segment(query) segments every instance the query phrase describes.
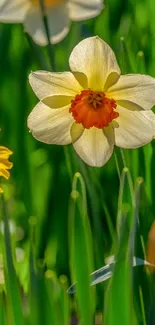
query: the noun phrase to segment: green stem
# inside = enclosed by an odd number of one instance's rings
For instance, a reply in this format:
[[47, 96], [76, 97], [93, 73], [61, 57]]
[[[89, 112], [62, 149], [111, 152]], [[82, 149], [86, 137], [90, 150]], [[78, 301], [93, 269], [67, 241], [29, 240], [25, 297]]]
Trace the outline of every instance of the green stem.
[[48, 22], [46, 11], [46, 6], [45, 8], [44, 0], [40, 0], [40, 6], [42, 14], [43, 20], [44, 25], [45, 29], [48, 42], [48, 48], [50, 63], [52, 71], [55, 71], [56, 70], [55, 61], [54, 49], [51, 43], [50, 38], [50, 34]]
[[114, 150], [114, 155], [116, 166], [117, 171], [119, 179], [119, 181], [121, 177], [121, 173], [120, 169], [117, 155], [115, 151]]
[[47, 70], [49, 70], [49, 67], [44, 57], [44, 54], [43, 54], [41, 49], [40, 46], [37, 45], [27, 33], [25, 33], [29, 46], [33, 53], [36, 58], [37, 58], [38, 62], [42, 69]]

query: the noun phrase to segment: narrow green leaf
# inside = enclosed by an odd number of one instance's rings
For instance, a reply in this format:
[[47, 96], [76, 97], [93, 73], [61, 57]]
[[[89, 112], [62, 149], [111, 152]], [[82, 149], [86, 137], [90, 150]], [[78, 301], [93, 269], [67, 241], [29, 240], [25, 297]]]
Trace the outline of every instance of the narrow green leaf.
[[2, 195], [1, 198], [1, 202], [2, 212], [4, 224], [4, 268], [5, 272], [6, 290], [8, 299], [9, 307], [12, 316], [12, 324], [15, 325], [23, 325], [24, 323], [22, 307], [21, 302], [21, 298], [20, 296], [18, 283], [16, 275], [12, 257], [12, 251], [10, 237], [8, 221], [8, 216], [6, 204]]
[[[130, 178], [125, 177], [127, 172], [129, 171], [125, 168], [121, 176], [120, 189], [118, 211], [118, 217], [117, 226], [119, 238], [117, 251], [116, 256], [116, 261], [112, 278], [109, 287], [107, 291], [105, 309], [104, 325], [110, 325], [125, 324], [123, 325], [137, 324], [134, 307], [133, 300], [132, 275], [133, 271], [132, 264], [133, 266], [134, 251], [136, 228], [138, 223], [140, 187], [142, 183], [142, 179], [140, 177], [137, 181], [137, 184], [134, 197], [132, 192], [128, 196], [128, 190], [126, 194], [126, 186], [131, 190]], [[124, 211], [124, 199], [131, 208], [132, 209]]]
[[[82, 324], [85, 325], [92, 324], [95, 303], [95, 299], [94, 290], [90, 286], [90, 280], [89, 275], [93, 269], [93, 261], [92, 256], [93, 256], [91, 232], [90, 227], [87, 211], [86, 195], [84, 182], [81, 175], [78, 173], [76, 173], [73, 180], [73, 184], [71, 196], [70, 200], [69, 219], [69, 235], [70, 257], [70, 265], [72, 276], [73, 281], [77, 280], [77, 298], [80, 316], [81, 316]], [[78, 181], [81, 187], [77, 192], [78, 186]]]

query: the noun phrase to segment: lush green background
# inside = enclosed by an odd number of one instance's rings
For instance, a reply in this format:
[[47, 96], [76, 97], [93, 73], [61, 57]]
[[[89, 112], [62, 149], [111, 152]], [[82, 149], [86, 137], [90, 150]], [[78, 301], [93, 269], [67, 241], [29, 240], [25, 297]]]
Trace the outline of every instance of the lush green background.
[[[116, 324], [129, 325], [151, 325], [155, 323], [155, 300], [154, 275], [142, 266], [132, 267], [132, 257], [145, 258], [149, 230], [154, 219], [155, 203], [155, 149], [154, 142], [137, 150], [121, 150], [117, 147], [112, 157], [102, 169], [87, 167], [76, 154], [71, 146], [50, 146], [36, 141], [29, 132], [27, 126], [27, 116], [38, 101], [28, 83], [28, 76], [31, 71], [42, 69], [51, 70], [48, 48], [39, 48], [24, 34], [22, 25], [0, 24], [0, 135], [1, 145], [8, 146], [13, 152], [12, 160], [14, 165], [10, 180], [4, 183], [5, 199], [1, 201], [0, 272], [0, 324], [19, 325], [27, 324], [68, 325], [74, 314], [85, 325], [95, 324], [95, 315], [99, 312], [103, 313], [103, 320], [98, 324], [112, 325]], [[94, 19], [81, 23], [73, 23], [68, 36], [60, 43], [53, 47], [57, 71], [68, 70], [68, 58], [72, 49], [81, 39], [93, 35], [99, 35], [113, 48], [123, 73], [146, 73], [155, 77], [155, 5], [154, 0], [107, 0], [102, 14]], [[112, 281], [108, 280], [90, 288], [88, 274], [108, 263], [106, 258], [116, 254], [117, 261]], [[77, 295], [68, 295], [66, 291], [69, 285], [78, 279]], [[7, 231], [11, 220], [14, 225], [13, 230]], [[3, 272], [5, 276], [5, 285], [3, 279]]]

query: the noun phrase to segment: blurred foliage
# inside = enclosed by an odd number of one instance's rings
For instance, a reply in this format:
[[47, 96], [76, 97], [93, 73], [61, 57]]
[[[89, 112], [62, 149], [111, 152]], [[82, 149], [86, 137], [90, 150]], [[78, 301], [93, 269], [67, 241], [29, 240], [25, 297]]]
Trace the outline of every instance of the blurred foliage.
[[[143, 267], [132, 268], [132, 257], [136, 256], [145, 259], [148, 233], [154, 220], [155, 202], [155, 142], [137, 150], [121, 150], [116, 148], [112, 157], [104, 167], [99, 169], [86, 166], [76, 154], [71, 145], [64, 147], [54, 145], [50, 146], [36, 141], [29, 132], [27, 126], [27, 116], [38, 101], [28, 83], [28, 76], [31, 71], [42, 69], [51, 69], [48, 48], [40, 48], [24, 33], [22, 25], [0, 24], [0, 136], [1, 144], [10, 148], [13, 152], [12, 160], [14, 165], [9, 182], [3, 184], [6, 198], [1, 200], [0, 269], [0, 324], [19, 325], [27, 324], [66, 325], [75, 317], [81, 318], [83, 325], [90, 325], [94, 323], [97, 311], [103, 312], [103, 325], [121, 324], [150, 325], [155, 323], [155, 290], [154, 275]], [[69, 34], [63, 41], [53, 47], [57, 71], [69, 70], [68, 59], [73, 47], [83, 38], [97, 34], [113, 48], [123, 73], [147, 73], [155, 77], [155, 21], [154, 17], [155, 7], [154, 0], [105, 0], [105, 8], [100, 16], [86, 22], [72, 24]], [[89, 274], [106, 264], [106, 258], [115, 254], [117, 259], [113, 278], [92, 288], [89, 287]], [[67, 295], [67, 289], [71, 283], [78, 280], [76, 296]], [[130, 169], [124, 172], [124, 166]], [[142, 176], [144, 183], [140, 182]]]

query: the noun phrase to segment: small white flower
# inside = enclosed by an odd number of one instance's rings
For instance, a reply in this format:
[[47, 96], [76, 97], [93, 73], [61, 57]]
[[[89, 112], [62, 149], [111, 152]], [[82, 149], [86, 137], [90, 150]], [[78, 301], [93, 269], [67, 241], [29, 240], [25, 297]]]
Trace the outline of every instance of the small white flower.
[[151, 141], [155, 134], [155, 126], [154, 115], [151, 109], [155, 102], [155, 79], [149, 76], [137, 74], [120, 75], [120, 70], [113, 52], [109, 46], [104, 41], [97, 37], [91, 37], [80, 42], [73, 50], [68, 61], [72, 72], [54, 73], [43, 71], [38, 71], [30, 74], [30, 83], [35, 93], [39, 97], [40, 101], [32, 111], [28, 118], [28, 125], [34, 137], [40, 141], [50, 144], [61, 144], [63, 145], [71, 143], [78, 154], [88, 165], [95, 166], [103, 166], [108, 160], [112, 154], [115, 145], [124, 148], [137, 148]]
[[[103, 0], [43, 0], [46, 7], [47, 16], [49, 28], [50, 36], [51, 43], [57, 43], [61, 41], [67, 34], [69, 30], [70, 26], [70, 20], [79, 21], [91, 18], [96, 16], [102, 11], [103, 7]], [[36, 43], [43, 46], [48, 43], [41, 12], [40, 7], [40, 0], [0, 0], [0, 22], [13, 23], [23, 23], [26, 32], [31, 35], [31, 36]]]

